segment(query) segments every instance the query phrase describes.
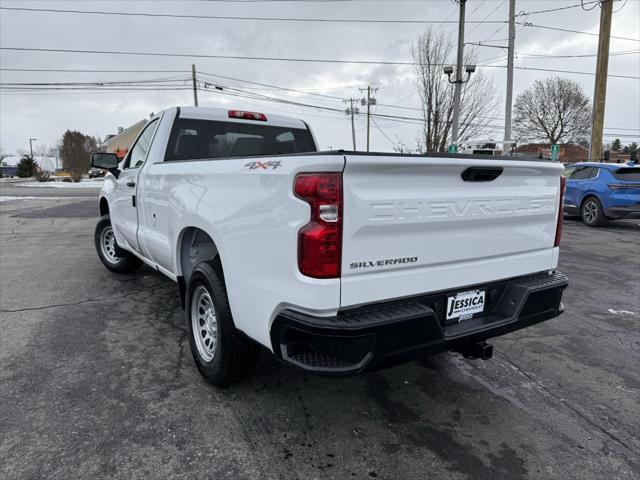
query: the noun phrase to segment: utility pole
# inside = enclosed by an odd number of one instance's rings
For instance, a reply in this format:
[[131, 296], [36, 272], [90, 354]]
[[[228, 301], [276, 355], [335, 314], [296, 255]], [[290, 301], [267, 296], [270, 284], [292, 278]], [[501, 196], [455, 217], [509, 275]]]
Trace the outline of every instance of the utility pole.
[[457, 54], [456, 79], [454, 89], [454, 100], [452, 126], [452, 144], [457, 147], [458, 141], [459, 125], [460, 107], [461, 91], [463, 80], [463, 74], [462, 70], [463, 66], [464, 33], [465, 9], [466, 0], [459, 0], [460, 5], [459, 14], [458, 39]]
[[[367, 93], [367, 97], [361, 100], [361, 104], [367, 106], [367, 117], [366, 140], [366, 151], [369, 152], [370, 140], [370, 105], [376, 105], [376, 99], [371, 96], [371, 91], [376, 92], [379, 88], [373, 88], [369, 85], [366, 89]], [[361, 92], [365, 90], [364, 88], [359, 88]]]
[[198, 106], [197, 84], [196, 73], [196, 68], [195, 64], [192, 64], [192, 82], [193, 88], [194, 102], [194, 106]]
[[29, 138], [30, 150], [30, 156], [32, 160], [33, 158], [33, 153], [32, 142], [38, 140], [35, 138]]
[[349, 102], [349, 106], [345, 109], [345, 113], [351, 117], [352, 140], [353, 146], [353, 150], [355, 151], [357, 150], [356, 143], [355, 130], [354, 115], [359, 113], [359, 109], [356, 107], [354, 107], [354, 102], [357, 101], [352, 98], [348, 99], [350, 100], [345, 100], [345, 103]]
[[612, 18], [613, 0], [600, 0], [600, 6], [601, 10], [597, 61], [593, 105], [591, 134], [590, 157], [591, 161], [602, 161], [602, 143], [608, 69], [608, 61]]
[[512, 102], [513, 84], [514, 62], [515, 27], [515, 0], [509, 0], [509, 10], [508, 45], [507, 76], [505, 115], [505, 129], [503, 150], [511, 150], [512, 144]]

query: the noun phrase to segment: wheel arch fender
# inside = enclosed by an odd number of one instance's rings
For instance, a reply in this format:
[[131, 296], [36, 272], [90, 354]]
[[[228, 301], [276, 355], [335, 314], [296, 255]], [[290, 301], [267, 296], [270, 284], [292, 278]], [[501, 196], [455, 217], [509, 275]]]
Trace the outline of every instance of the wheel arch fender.
[[592, 191], [587, 191], [581, 198], [579, 206], [581, 211], [586, 201], [590, 198], [594, 198], [600, 202], [600, 204], [602, 204], [602, 200], [600, 198], [596, 193]]
[[102, 195], [99, 200], [99, 212], [101, 217], [110, 213], [109, 203], [106, 197], [107, 196]]
[[210, 234], [210, 230], [203, 225], [193, 221], [191, 224], [182, 226], [177, 237], [175, 253], [175, 270], [183, 309], [185, 305], [186, 288], [190, 278], [197, 265], [206, 261], [214, 261], [214, 269], [216, 264], [221, 278], [224, 278], [220, 251], [218, 247], [219, 243], [214, 240], [214, 236]]

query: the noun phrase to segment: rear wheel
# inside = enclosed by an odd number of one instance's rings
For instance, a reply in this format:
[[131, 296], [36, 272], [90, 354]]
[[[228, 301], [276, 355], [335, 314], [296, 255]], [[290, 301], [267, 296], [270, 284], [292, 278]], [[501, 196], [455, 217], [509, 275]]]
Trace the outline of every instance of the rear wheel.
[[605, 224], [607, 219], [606, 218], [600, 202], [596, 197], [588, 197], [584, 202], [581, 209], [581, 213], [582, 221], [587, 225], [593, 227], [597, 227], [601, 226]]
[[222, 387], [251, 374], [255, 368], [259, 353], [259, 347], [235, 328], [221, 271], [214, 269], [211, 263], [203, 262], [196, 267], [189, 280], [186, 293], [186, 326], [193, 358], [200, 373], [212, 384]]
[[96, 227], [94, 235], [95, 245], [98, 256], [106, 268], [115, 273], [129, 273], [139, 268], [143, 263], [140, 259], [118, 247], [113, 229], [111, 224], [109, 215], [108, 214], [101, 217]]

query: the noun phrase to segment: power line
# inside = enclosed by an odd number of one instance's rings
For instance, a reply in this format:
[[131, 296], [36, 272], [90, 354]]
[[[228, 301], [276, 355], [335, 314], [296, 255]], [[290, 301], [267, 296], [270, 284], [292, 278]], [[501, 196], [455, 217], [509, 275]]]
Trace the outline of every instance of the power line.
[[115, 70], [111, 69], [107, 70], [103, 69], [52, 69], [30, 68], [7, 68], [1, 67], [0, 71], [32, 72], [75, 73], [188, 73], [187, 69], [181, 70]]
[[[240, 16], [209, 15], [179, 14], [140, 12], [105, 11], [95, 10], [54, 9], [44, 8], [19, 7], [0, 7], [0, 10], [17, 11], [37, 13], [61, 13], [118, 16], [148, 17], [157, 18], [181, 18], [207, 20], [223, 20], [256, 21], [295, 22], [321, 23], [392, 24], [456, 24], [458, 21], [440, 20], [395, 19], [347, 19], [337, 18], [333, 19], [325, 18], [276, 17]], [[504, 23], [504, 21], [472, 21], [467, 23]]]
[[[120, 51], [94, 50], [66, 49], [29, 48], [23, 47], [0, 47], [0, 50], [15, 51], [21, 51], [67, 53], [94, 54], [119, 55], [128, 56], [145, 56], [195, 58], [227, 59], [242, 60], [278, 61], [302, 63], [323, 63], [346, 64], [387, 65], [416, 65], [416, 62], [403, 62], [380, 60], [354, 60], [332, 59], [319, 59], [284, 57], [244, 56], [234, 55], [183, 54], [176, 53], [160, 52], [142, 52]], [[515, 69], [584, 75], [595, 75], [594, 73], [588, 72], [554, 69], [548, 69], [518, 66]], [[640, 79], [639, 76], [612, 74], [607, 75], [613, 78]], [[506, 65], [495, 65], [479, 64], [480, 67], [493, 68], [506, 68]]]
[[466, 34], [470, 34], [482, 23], [496, 23], [507, 24], [507, 22], [505, 21], [487, 21], [488, 18], [494, 13], [504, 4], [506, 0], [504, 0], [500, 3], [491, 11], [482, 19], [484, 20], [473, 22], [464, 22], [467, 23], [476, 23], [476, 25]]
[[[588, 32], [582, 31], [562, 28], [558, 27], [546, 26], [532, 23], [528, 22], [516, 22], [516, 24], [521, 25], [525, 27], [530, 27], [564, 32], [571, 33], [593, 36], [597, 37], [600, 35], [597, 33]], [[611, 35], [610, 38], [614, 39], [623, 40], [629, 41], [640, 42], [640, 39], [636, 38], [628, 37], [624, 37]]]
[[261, 86], [281, 90], [288, 91], [296, 93], [304, 94], [328, 98], [336, 100], [343, 101], [345, 98], [336, 96], [304, 91], [296, 89], [258, 82], [245, 80], [227, 76], [199, 71], [197, 72], [203, 75], [208, 76], [245, 83], [253, 85]]
[[[95, 94], [100, 93], [127, 92], [154, 91], [190, 91], [191, 87], [179, 86], [164, 87], [148, 86], [96, 86], [92, 87], [82, 86], [58, 86], [54, 86], [7, 87], [2, 85], [1, 90], [8, 90], [12, 93], [1, 93], [5, 95], [16, 94], [37, 94], [33, 92], [51, 91], [55, 94], [61, 94], [66, 92]], [[198, 87], [198, 91], [213, 93], [219, 93], [229, 96], [273, 103], [277, 103], [321, 110], [343, 115], [343, 109], [292, 101], [285, 99], [248, 92], [230, 87], [223, 87], [223, 91]], [[375, 113], [371, 113], [372, 120], [376, 125], [375, 118], [400, 123], [419, 125], [424, 123], [424, 118]], [[477, 126], [489, 131], [500, 131], [503, 126], [489, 123], [465, 123], [463, 125]], [[636, 138], [637, 135], [632, 134], [605, 132], [606, 136], [625, 138]], [[634, 129], [616, 128], [616, 130], [640, 131], [640, 129]], [[499, 117], [486, 117], [490, 119]], [[447, 123], [445, 120], [440, 123]], [[387, 138], [392, 143], [394, 142]]]
[[392, 140], [389, 137], [382, 129], [375, 120], [376, 119], [372, 119], [374, 125], [377, 129], [384, 137], [394, 148], [398, 148], [398, 145]]
[[[91, 10], [57, 9], [22, 7], [0, 7], [0, 10], [19, 11], [37, 13], [59, 13], [124, 16], [138, 16], [156, 18], [178, 18], [223, 20], [256, 21], [298, 22], [317, 23], [374, 24], [456, 24], [458, 21], [450, 20], [383, 19], [343, 19], [283, 17], [263, 17], [207, 15], [173, 14], [165, 13], [133, 12]], [[596, 36], [595, 33], [552, 27], [525, 22], [517, 24], [524, 26]], [[481, 24], [508, 24], [502, 20], [487, 20], [492, 13], [498, 10], [502, 2], [482, 20], [465, 22], [477, 25], [467, 33], [470, 33]], [[640, 42], [640, 39], [625, 37], [611, 36], [616, 39]], [[540, 13], [545, 11], [536, 12], [521, 12], [521, 14]], [[573, 8], [565, 7], [560, 9]]]
[[73, 82], [1, 82], [0, 86], [21, 86], [30, 87], [61, 86], [112, 86], [135, 85], [153, 84], [164, 83], [169, 83], [184, 80], [182, 81], [190, 80], [186, 77], [172, 78], [136, 80], [116, 81]]
[[584, 5], [595, 4], [600, 3], [600, 0], [593, 0], [585, 3], [584, 1], [580, 3], [549, 9], [534, 11], [522, 11], [516, 15], [516, 17], [523, 16], [533, 15], [534, 14], [547, 13], [559, 11], [580, 7], [584, 8]]
[[[585, 4], [586, 5], [589, 3], [585, 3], [584, 0], [581, 0], [581, 6], [583, 10], [587, 11], [587, 12], [592, 10], [596, 8], [596, 5], [594, 5], [590, 8], [589, 9], [585, 8]], [[599, 2], [595, 2], [599, 4], [600, 2], [600, 0], [597, 1]]]
[[[566, 55], [539, 54], [534, 54], [522, 53], [516, 52], [516, 56], [520, 58], [533, 59], [560, 58], [583, 58], [596, 57], [598, 54], [588, 54]], [[640, 50], [634, 50], [630, 51], [609, 52], [609, 56], [639, 55], [640, 54]]]

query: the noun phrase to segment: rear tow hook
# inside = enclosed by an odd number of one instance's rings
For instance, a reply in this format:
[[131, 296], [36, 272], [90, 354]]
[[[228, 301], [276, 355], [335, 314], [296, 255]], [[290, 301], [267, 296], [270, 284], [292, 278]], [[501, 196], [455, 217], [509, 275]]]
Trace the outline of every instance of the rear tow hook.
[[472, 343], [457, 351], [459, 353], [465, 358], [470, 359], [478, 359], [487, 360], [492, 358], [493, 352], [493, 346], [483, 341], [480, 342]]

